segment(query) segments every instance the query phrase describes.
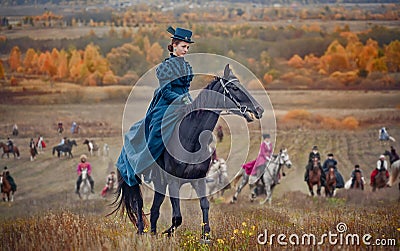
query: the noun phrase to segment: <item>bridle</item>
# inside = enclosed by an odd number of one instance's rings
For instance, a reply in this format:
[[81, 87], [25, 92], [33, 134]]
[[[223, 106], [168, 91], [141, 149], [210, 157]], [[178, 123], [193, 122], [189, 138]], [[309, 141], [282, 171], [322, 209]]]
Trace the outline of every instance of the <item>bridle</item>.
[[237, 108], [232, 108], [228, 109], [228, 111], [232, 111], [237, 110], [243, 115], [247, 112], [248, 107], [245, 105], [241, 105], [241, 104], [230, 92], [227, 87], [229, 84], [233, 84], [233, 81], [237, 80], [238, 82], [238, 79], [236, 78], [231, 79], [224, 83], [223, 78], [219, 78], [219, 81], [222, 87], [223, 87], [224, 101], [224, 106], [226, 103], [226, 97], [227, 97], [233, 101]]

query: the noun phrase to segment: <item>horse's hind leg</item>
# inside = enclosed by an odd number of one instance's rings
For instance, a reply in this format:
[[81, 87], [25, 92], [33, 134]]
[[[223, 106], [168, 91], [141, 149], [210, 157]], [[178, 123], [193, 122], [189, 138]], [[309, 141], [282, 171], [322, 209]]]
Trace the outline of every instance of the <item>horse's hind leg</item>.
[[231, 201], [231, 203], [235, 203], [233, 202], [237, 201], [237, 198], [242, 189], [245, 187], [249, 180], [249, 175], [248, 175], [245, 173], [243, 173], [242, 178], [242, 180], [237, 189]]
[[171, 236], [174, 232], [182, 223], [182, 217], [180, 209], [180, 205], [179, 192], [180, 185], [177, 183], [172, 183], [174, 184], [169, 184], [169, 188], [170, 200], [172, 208], [172, 224], [168, 229], [163, 232], [163, 234], [168, 234], [166, 235]]
[[152, 234], [156, 234], [157, 232], [157, 223], [160, 213], [160, 208], [164, 200], [165, 196], [165, 191], [164, 189], [164, 193], [160, 193], [157, 191], [155, 192], [152, 205], [150, 212], [151, 212], [150, 217], [151, 228], [151, 232]]

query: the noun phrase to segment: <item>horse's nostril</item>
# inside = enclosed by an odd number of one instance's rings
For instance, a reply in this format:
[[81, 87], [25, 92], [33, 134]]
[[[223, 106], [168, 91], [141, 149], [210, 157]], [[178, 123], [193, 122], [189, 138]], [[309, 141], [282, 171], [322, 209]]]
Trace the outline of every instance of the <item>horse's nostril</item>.
[[259, 107], [256, 107], [256, 110], [259, 116], [261, 116], [263, 114], [264, 110], [261, 106], [257, 106]]

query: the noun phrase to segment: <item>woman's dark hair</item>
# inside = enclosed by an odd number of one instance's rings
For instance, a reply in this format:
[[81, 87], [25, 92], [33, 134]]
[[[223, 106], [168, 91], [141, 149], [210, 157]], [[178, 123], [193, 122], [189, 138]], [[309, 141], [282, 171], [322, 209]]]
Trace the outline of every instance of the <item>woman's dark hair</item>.
[[182, 41], [178, 39], [173, 38], [175, 39], [172, 39], [171, 44], [168, 45], [168, 51], [173, 52], [173, 44], [179, 45], [178, 44]]

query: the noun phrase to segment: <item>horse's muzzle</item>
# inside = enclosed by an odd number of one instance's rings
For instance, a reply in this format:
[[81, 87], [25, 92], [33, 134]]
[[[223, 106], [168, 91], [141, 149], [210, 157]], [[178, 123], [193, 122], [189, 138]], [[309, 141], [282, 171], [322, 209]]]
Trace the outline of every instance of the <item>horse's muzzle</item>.
[[264, 109], [260, 106], [258, 106], [254, 109], [256, 109], [255, 116], [257, 119], [263, 118], [262, 117], [262, 113], [263, 115]]

